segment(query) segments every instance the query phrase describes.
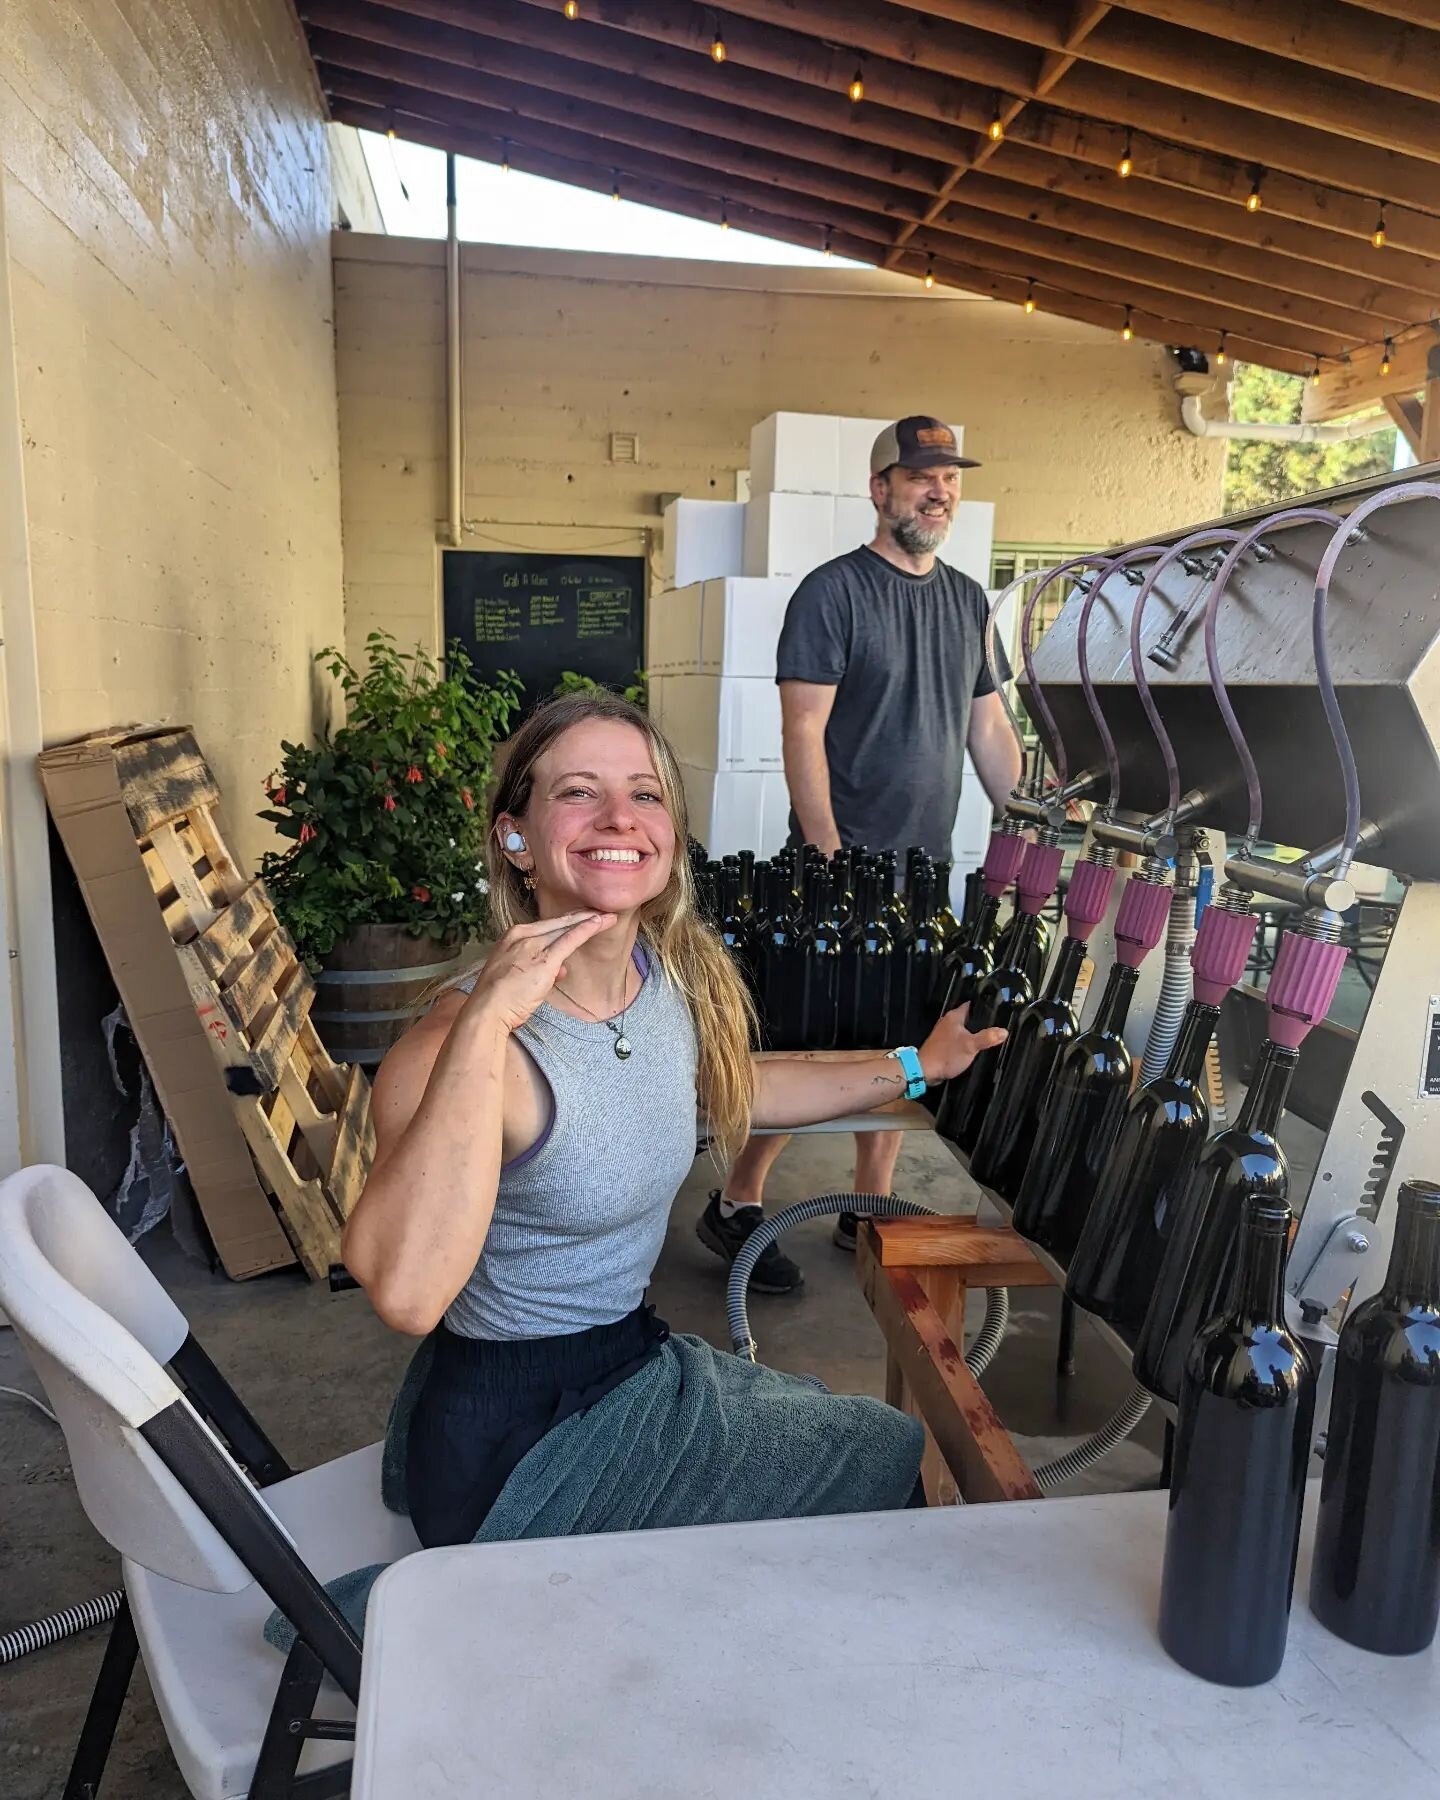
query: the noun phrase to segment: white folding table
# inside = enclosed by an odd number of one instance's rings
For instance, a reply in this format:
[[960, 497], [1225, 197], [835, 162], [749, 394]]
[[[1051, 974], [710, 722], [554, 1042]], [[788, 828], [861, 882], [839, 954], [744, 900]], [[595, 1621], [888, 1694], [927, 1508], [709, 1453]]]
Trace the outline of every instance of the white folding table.
[[367, 1621], [352, 1800], [866, 1800], [960, 1795], [1008, 1800], [1228, 1800], [1257, 1788], [1339, 1795], [1440, 1794], [1440, 1656], [1386, 1659], [1350, 1648], [1323, 1630], [1304, 1607], [1308, 1528], [1286, 1661], [1274, 1682], [1248, 1691], [1213, 1686], [1183, 1672], [1159, 1648], [1155, 1627], [1166, 1496], [1144, 1493], [575, 1538], [417, 1552], [377, 1583]]

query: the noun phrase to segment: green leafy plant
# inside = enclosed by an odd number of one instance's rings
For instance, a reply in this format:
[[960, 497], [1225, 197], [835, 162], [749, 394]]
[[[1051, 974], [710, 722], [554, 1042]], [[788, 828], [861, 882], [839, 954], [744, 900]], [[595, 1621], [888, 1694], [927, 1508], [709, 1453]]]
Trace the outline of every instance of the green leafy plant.
[[[1397, 432], [1388, 426], [1371, 435], [1334, 444], [1293, 444], [1237, 439], [1228, 444], [1224, 475], [1224, 513], [1229, 514], [1302, 496], [1393, 469]], [[1237, 361], [1231, 392], [1231, 416], [1249, 422], [1292, 423], [1300, 419], [1305, 386], [1304, 378]]]
[[388, 633], [374, 632], [367, 639], [363, 674], [337, 648], [325, 648], [315, 658], [339, 683], [347, 706], [345, 724], [312, 746], [283, 742], [281, 767], [264, 784], [270, 806], [260, 813], [290, 845], [263, 858], [259, 872], [271, 889], [279, 916], [312, 967], [362, 924], [397, 924], [435, 940], [483, 932], [488, 913], [484, 873], [485, 799], [492, 754], [520, 700], [519, 677], [505, 670], [488, 684], [477, 681], [462, 647], [452, 644], [445, 673], [420, 649], [402, 653]]
[[567, 696], [573, 694], [597, 694], [607, 692], [618, 692], [627, 700], [643, 709], [648, 709], [648, 675], [644, 669], [636, 669], [631, 683], [622, 689], [611, 689], [590, 677], [571, 670], [563, 671], [559, 682], [552, 691], [555, 696]]

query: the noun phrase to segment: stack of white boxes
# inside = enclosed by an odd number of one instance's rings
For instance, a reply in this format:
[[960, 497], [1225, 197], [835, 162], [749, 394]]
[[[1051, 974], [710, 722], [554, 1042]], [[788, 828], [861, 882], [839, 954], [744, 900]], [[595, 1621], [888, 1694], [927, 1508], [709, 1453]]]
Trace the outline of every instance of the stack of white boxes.
[[[651, 713], [681, 760], [693, 831], [715, 857], [748, 848], [767, 858], [785, 842], [790, 804], [783, 774], [780, 709], [775, 679], [778, 638], [790, 596], [804, 574], [874, 538], [875, 518], [869, 495], [869, 456], [874, 439], [892, 421], [777, 412], [752, 431], [748, 502], [675, 500], [665, 511], [662, 570], [669, 587], [650, 601], [646, 644]], [[983, 583], [988, 579], [993, 521], [991, 504], [961, 501], [944, 559]], [[961, 873], [983, 858], [990, 806], [967, 761], [966, 785], [953, 848]]]

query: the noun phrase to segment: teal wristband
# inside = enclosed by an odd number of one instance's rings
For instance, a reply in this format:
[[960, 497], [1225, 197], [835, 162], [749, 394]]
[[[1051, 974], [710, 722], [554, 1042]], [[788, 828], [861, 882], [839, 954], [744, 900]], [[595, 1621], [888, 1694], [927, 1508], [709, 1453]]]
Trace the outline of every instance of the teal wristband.
[[891, 1058], [898, 1061], [907, 1081], [906, 1098], [917, 1101], [924, 1096], [928, 1088], [917, 1050], [912, 1046], [902, 1046], [888, 1053]]

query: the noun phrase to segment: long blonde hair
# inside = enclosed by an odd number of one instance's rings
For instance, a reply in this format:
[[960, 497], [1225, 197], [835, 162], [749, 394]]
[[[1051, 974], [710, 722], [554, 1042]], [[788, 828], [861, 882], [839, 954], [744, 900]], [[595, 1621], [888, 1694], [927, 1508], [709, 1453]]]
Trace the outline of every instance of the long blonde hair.
[[747, 1134], [753, 1097], [753, 1068], [749, 1052], [756, 1030], [756, 1014], [747, 990], [718, 935], [698, 917], [688, 851], [688, 811], [677, 763], [668, 742], [643, 711], [617, 695], [569, 695], [550, 701], [531, 714], [512, 739], [490, 803], [487, 850], [492, 928], [496, 936], [537, 917], [535, 900], [515, 866], [503, 854], [496, 825], [503, 815], [522, 819], [532, 799], [535, 762], [567, 729], [594, 718], [635, 727], [646, 737], [677, 842], [666, 888], [639, 911], [639, 935], [686, 1003], [694, 1025], [698, 1048], [698, 1100], [713, 1144], [727, 1161], [737, 1152]]

